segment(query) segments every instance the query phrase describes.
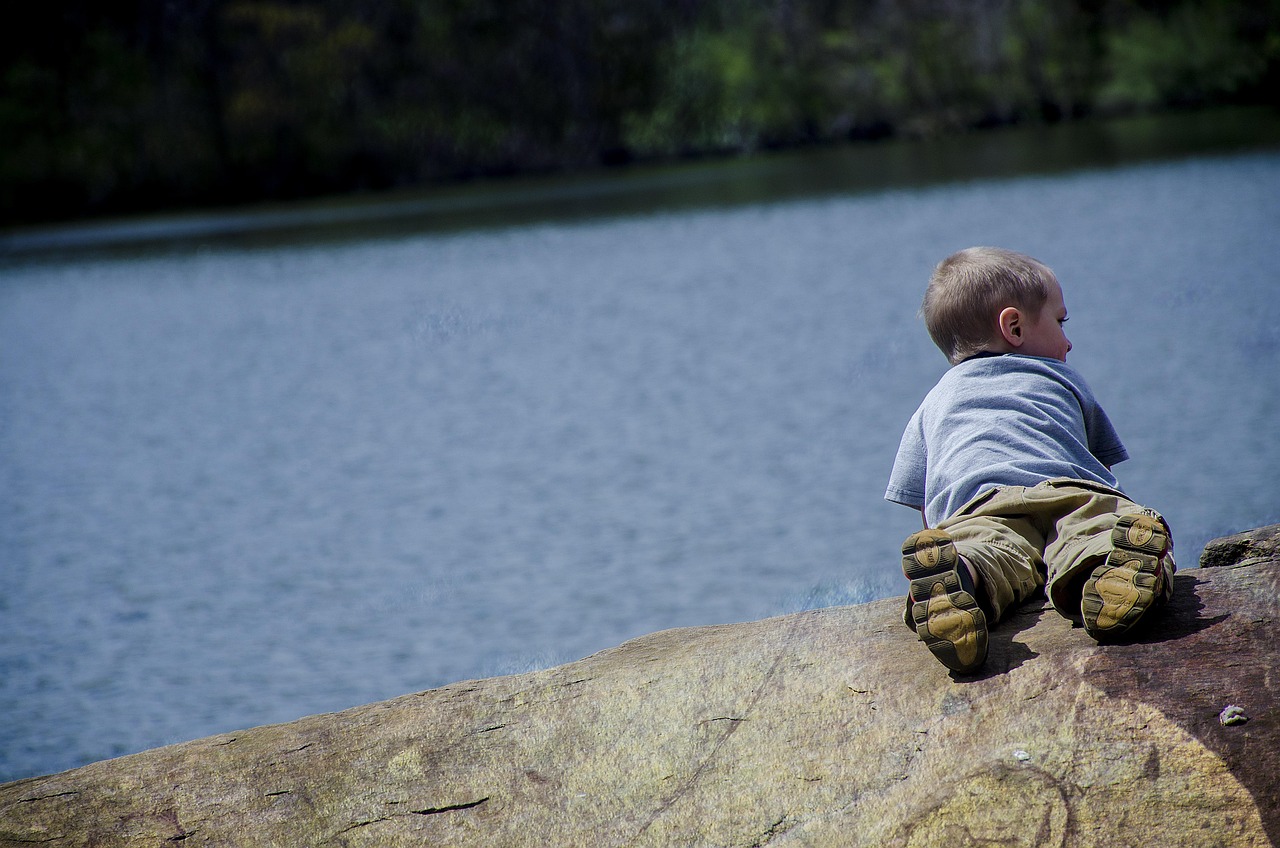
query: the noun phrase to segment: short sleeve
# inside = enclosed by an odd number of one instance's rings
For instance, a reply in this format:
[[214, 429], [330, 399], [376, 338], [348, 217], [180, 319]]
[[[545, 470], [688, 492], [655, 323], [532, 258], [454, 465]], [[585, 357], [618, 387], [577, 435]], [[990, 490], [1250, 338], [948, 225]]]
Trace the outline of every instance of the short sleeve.
[[925, 503], [925, 486], [927, 463], [927, 448], [925, 443], [921, 413], [918, 409], [910, 420], [904, 432], [894, 461], [885, 495], [885, 500], [923, 510]]
[[1112, 423], [1104, 410], [1095, 401], [1088, 404], [1083, 411], [1089, 451], [1108, 468], [1128, 459], [1129, 455]]

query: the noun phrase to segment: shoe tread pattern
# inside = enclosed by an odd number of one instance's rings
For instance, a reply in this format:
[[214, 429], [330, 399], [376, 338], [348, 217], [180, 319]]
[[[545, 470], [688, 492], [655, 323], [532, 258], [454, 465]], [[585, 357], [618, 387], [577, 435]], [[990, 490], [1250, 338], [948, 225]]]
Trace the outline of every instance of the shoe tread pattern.
[[1168, 597], [1171, 587], [1164, 560], [1168, 547], [1168, 534], [1160, 520], [1143, 514], [1121, 516], [1112, 533], [1112, 549], [1106, 561], [1095, 569], [1085, 583], [1081, 604], [1081, 610], [1086, 631], [1096, 639], [1119, 637], [1129, 631], [1160, 601]]
[[988, 629], [985, 615], [979, 606], [967, 579], [961, 577], [959, 557], [949, 536], [941, 531], [925, 530], [911, 536], [903, 546], [903, 571], [910, 581], [911, 614], [918, 636], [944, 666], [959, 673], [973, 672], [984, 663], [988, 652]]

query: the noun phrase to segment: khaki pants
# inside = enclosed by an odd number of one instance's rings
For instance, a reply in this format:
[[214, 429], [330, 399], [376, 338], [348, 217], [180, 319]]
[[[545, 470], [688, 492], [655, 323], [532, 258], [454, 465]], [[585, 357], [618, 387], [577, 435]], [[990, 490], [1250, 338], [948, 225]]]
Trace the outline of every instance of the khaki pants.
[[[1165, 521], [1155, 512], [1128, 500], [1122, 493], [1099, 484], [1073, 479], [1054, 479], [1032, 487], [1004, 487], [983, 492], [937, 526], [951, 536], [959, 554], [974, 565], [980, 576], [979, 600], [994, 624], [1019, 603], [1044, 588], [1053, 607], [1064, 616], [1079, 621], [1082, 586], [1094, 568], [1103, 562], [1112, 549], [1111, 532], [1121, 515], [1140, 513]], [[1167, 560], [1173, 572], [1172, 536]]]

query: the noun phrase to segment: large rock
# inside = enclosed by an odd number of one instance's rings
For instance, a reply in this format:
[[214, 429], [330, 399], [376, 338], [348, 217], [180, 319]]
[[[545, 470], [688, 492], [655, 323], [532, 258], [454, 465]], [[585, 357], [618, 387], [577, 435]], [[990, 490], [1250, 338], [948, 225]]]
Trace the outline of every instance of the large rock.
[[[901, 624], [899, 600], [820, 610], [752, 623], [661, 632], [562, 667], [530, 674], [461, 683], [348, 711], [194, 741], [0, 787], [0, 845], [369, 846], [407, 845], [542, 846], [724, 846], [1093, 845], [1263, 846], [1280, 839], [1280, 733], [1277, 729], [1277, 614], [1280, 568], [1273, 545], [1268, 555], [1178, 574], [1175, 602], [1156, 628], [1130, 644], [1100, 646], [1052, 612], [1031, 604], [994, 632], [988, 668], [977, 679], [952, 678]], [[1223, 724], [1226, 707], [1240, 707], [1247, 722]], [[1278, 527], [1253, 536], [1275, 539]]]

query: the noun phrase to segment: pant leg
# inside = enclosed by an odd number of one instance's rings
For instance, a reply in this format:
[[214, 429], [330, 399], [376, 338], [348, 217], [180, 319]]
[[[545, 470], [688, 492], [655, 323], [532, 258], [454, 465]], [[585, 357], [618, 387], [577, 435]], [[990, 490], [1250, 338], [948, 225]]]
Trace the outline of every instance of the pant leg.
[[1025, 507], [1022, 487], [1007, 487], [988, 491], [971, 501], [936, 527], [950, 535], [960, 556], [972, 564], [978, 572], [981, 583], [979, 600], [993, 625], [1005, 616], [1008, 611], [1041, 590], [1045, 583], [1046, 567], [1042, 554], [1045, 544], [1045, 533]]
[[[1026, 490], [1024, 497], [1032, 510], [1051, 519], [1043, 555], [1047, 570], [1047, 591], [1051, 603], [1060, 614], [1075, 620], [1081, 619], [1080, 601], [1083, 584], [1095, 567], [1105, 561], [1112, 548], [1111, 533], [1120, 517], [1129, 514], [1146, 514], [1159, 520], [1168, 529], [1167, 524], [1159, 514], [1130, 500], [1120, 492], [1101, 485], [1079, 480], [1061, 479], [1047, 482]], [[1172, 570], [1173, 564], [1171, 551], [1167, 558]]]

